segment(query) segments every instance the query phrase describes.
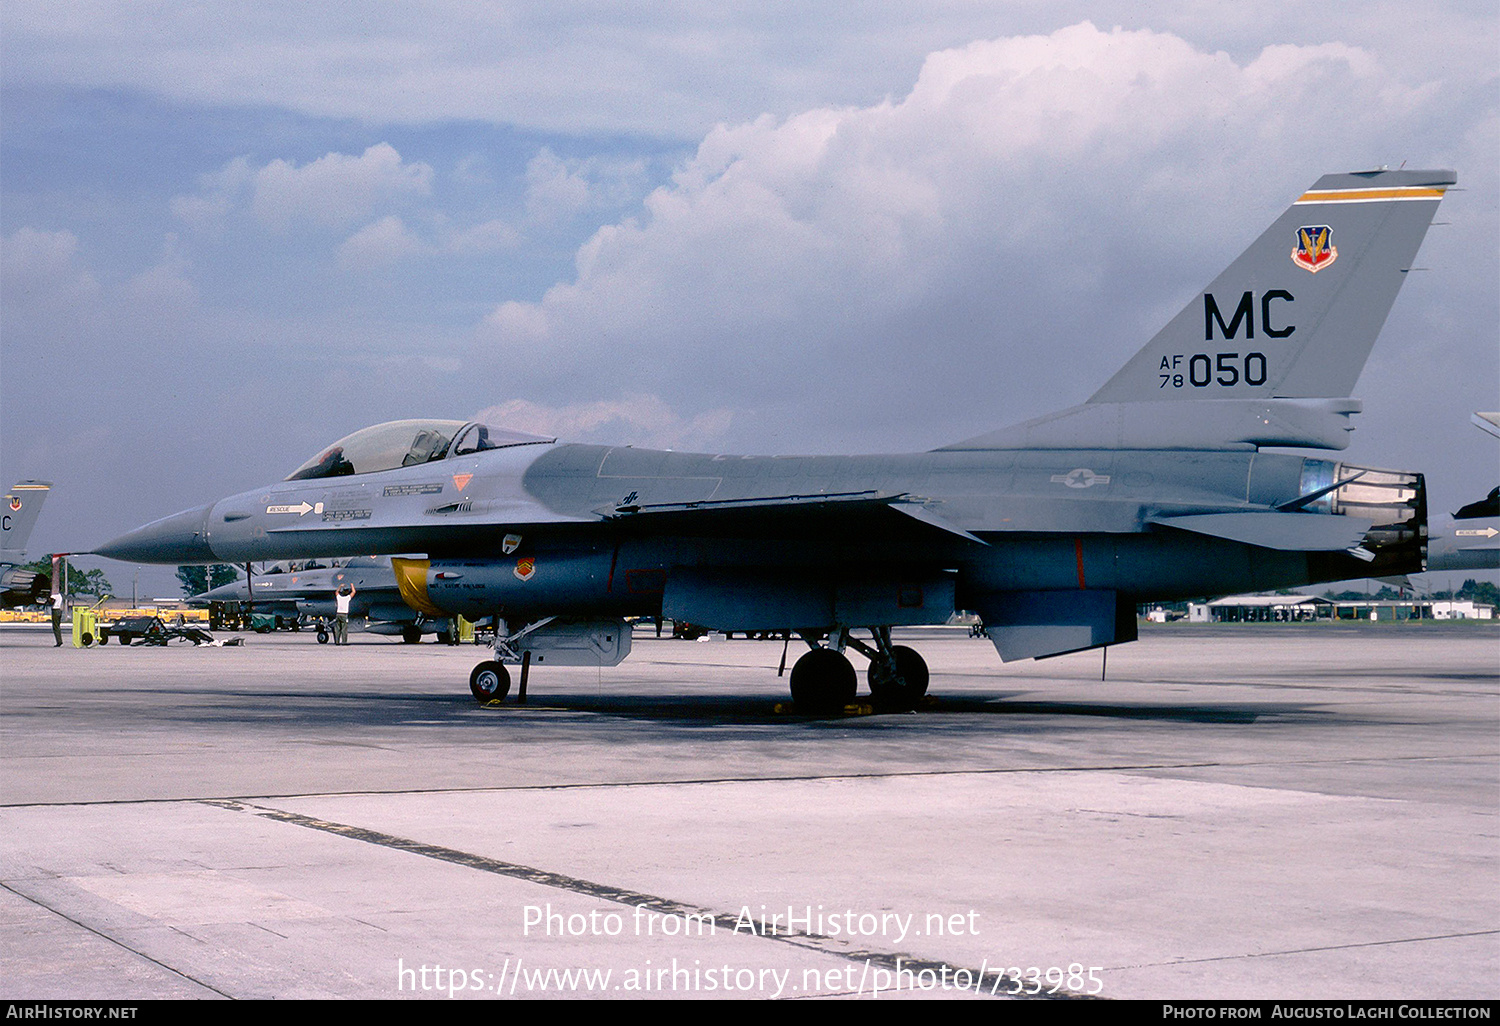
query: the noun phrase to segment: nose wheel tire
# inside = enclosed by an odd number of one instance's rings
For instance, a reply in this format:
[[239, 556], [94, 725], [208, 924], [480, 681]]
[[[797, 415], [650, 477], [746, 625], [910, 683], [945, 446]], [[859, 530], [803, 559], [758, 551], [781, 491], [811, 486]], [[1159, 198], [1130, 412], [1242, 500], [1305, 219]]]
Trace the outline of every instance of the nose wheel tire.
[[478, 664], [471, 673], [470, 682], [471, 692], [480, 703], [503, 700], [510, 690], [510, 675], [504, 665], [495, 661], [486, 661]]
[[917, 652], [907, 646], [891, 646], [891, 658], [871, 660], [867, 677], [872, 698], [877, 705], [903, 711], [914, 709], [926, 693], [929, 682], [929, 672], [926, 663]]
[[841, 653], [832, 649], [818, 648], [805, 653], [793, 666], [790, 678], [790, 688], [793, 700], [800, 711], [815, 713], [836, 712], [854, 701], [857, 693], [857, 675], [850, 661]]

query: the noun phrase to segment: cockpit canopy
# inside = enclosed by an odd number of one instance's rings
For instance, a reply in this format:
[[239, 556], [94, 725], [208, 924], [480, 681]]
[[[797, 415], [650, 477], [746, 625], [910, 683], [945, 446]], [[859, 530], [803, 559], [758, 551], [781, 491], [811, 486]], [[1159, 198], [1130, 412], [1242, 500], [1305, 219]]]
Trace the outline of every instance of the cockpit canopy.
[[482, 423], [451, 420], [401, 420], [368, 427], [342, 438], [299, 466], [286, 480], [306, 480], [378, 472], [511, 446], [552, 443], [555, 439]]

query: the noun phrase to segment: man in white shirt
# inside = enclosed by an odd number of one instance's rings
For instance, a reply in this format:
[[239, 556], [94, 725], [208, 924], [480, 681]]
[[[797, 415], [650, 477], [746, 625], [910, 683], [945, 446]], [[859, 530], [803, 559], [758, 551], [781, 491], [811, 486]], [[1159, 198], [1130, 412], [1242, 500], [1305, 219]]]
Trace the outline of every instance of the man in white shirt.
[[348, 621], [352, 599], [356, 591], [353, 585], [346, 584], [339, 587], [336, 592], [336, 618], [334, 626], [334, 645], [347, 645]]
[[64, 595], [60, 591], [52, 593], [50, 601], [51, 605], [51, 620], [55, 641], [55, 647], [61, 647], [63, 643], [61, 626], [65, 613], [66, 600]]

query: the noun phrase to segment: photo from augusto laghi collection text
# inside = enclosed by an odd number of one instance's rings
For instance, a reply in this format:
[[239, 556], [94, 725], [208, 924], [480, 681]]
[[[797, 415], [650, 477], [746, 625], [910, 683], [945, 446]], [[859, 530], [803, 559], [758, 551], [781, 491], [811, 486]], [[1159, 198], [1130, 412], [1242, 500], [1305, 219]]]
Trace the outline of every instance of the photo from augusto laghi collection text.
[[976, 967], [902, 954], [894, 949], [918, 938], [975, 938], [982, 935], [982, 913], [972, 910], [925, 913], [828, 908], [822, 905], [742, 906], [737, 913], [654, 908], [647, 904], [564, 912], [548, 904], [522, 906], [520, 913], [521, 938], [585, 939], [704, 940], [724, 936], [756, 937], [781, 941], [845, 960], [846, 964], [830, 967], [753, 966], [714, 958], [642, 957], [627, 964], [557, 965], [546, 959], [530, 960], [524, 952], [484, 965], [458, 966], [398, 958], [395, 975], [397, 993], [508, 997], [546, 994], [733, 994], [779, 997], [810, 993], [841, 993], [873, 997], [898, 992], [966, 992], [982, 996], [1101, 995], [1104, 991], [1103, 967], [1078, 961], [1045, 966], [985, 957]]
[[1492, 1016], [1492, 1002], [1454, 1002], [1382, 1000], [1378, 1001], [1308, 1001], [1286, 1002], [1258, 1001], [1223, 1002], [1160, 1002], [1161, 1018], [1171, 1020], [1390, 1020], [1489, 1020]]

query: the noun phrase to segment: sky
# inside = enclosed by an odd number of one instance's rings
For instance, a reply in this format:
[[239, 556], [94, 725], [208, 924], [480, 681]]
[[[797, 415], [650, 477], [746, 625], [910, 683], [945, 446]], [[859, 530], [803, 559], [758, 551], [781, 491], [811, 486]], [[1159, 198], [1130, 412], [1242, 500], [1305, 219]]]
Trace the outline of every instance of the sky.
[[[1468, 423], [1471, 411], [1500, 409], [1500, 19], [1492, 0], [1344, 5], [834, 0], [823, 3], [548, 2], [243, 3], [16, 0], [0, 7], [0, 475], [56, 483], [30, 551], [86, 550], [154, 518], [280, 478], [333, 439], [383, 419], [480, 416], [570, 440], [723, 452], [798, 453], [921, 451], [1083, 402], [1322, 173], [1379, 167], [1454, 168], [1458, 174], [1355, 392], [1366, 405], [1344, 460], [1426, 473], [1435, 512], [1478, 499], [1500, 479], [1500, 447]], [[171, 570], [140, 569], [141, 594], [176, 592]], [[129, 593], [135, 568], [83, 559]]]

